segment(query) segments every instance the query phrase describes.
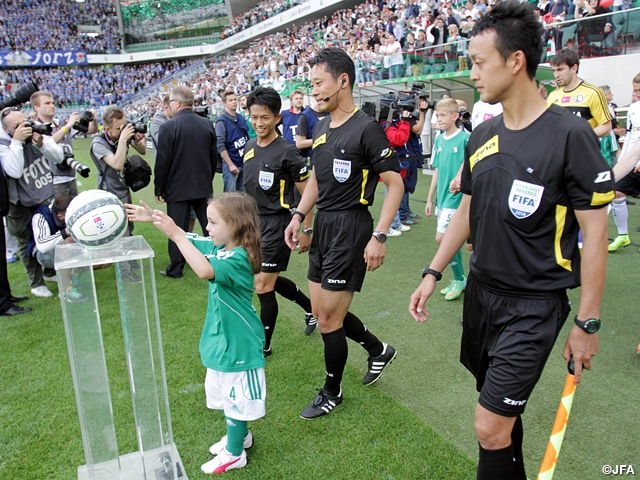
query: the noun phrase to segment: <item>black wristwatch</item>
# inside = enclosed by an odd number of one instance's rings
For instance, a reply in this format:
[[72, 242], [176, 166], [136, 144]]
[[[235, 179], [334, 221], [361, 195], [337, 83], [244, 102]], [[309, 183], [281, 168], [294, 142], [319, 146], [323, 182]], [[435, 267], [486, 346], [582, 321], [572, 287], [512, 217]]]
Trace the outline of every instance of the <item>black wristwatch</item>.
[[306, 217], [307, 216], [303, 213], [297, 210], [294, 210], [292, 214], [292, 216], [294, 215], [298, 215], [301, 219], [301, 223]]
[[580, 328], [589, 334], [593, 334], [599, 331], [601, 324], [600, 320], [593, 318], [583, 321], [584, 320], [579, 320], [577, 316], [574, 319], [574, 323]]
[[310, 236], [313, 234], [313, 228], [311, 227], [307, 228], [303, 228], [301, 232], [307, 235]]
[[442, 273], [432, 269], [428, 267], [423, 268], [422, 277], [423, 278], [427, 275], [433, 275], [437, 281], [441, 280], [442, 277]]
[[378, 231], [374, 231], [372, 234], [373, 237], [381, 243], [385, 243], [387, 239], [387, 235], [385, 233]]

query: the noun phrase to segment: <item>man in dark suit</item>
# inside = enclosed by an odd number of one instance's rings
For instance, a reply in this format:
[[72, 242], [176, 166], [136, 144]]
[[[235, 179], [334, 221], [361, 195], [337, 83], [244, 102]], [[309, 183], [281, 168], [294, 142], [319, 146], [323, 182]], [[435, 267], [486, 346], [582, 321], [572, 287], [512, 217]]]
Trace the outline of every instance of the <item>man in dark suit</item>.
[[[193, 208], [204, 233], [208, 221], [206, 217], [207, 200], [213, 193], [212, 183], [218, 159], [214, 126], [208, 119], [199, 116], [192, 111], [194, 96], [189, 88], [180, 86], [174, 88], [169, 95], [170, 108], [173, 115], [171, 120], [161, 125], [158, 134], [158, 148], [154, 173], [156, 202], [160, 203], [167, 202], [167, 213], [179, 227], [186, 231], [189, 223], [190, 208]], [[169, 248], [170, 263], [166, 270], [159, 272], [163, 275], [174, 278], [182, 278], [185, 260], [176, 245], [169, 240]]]

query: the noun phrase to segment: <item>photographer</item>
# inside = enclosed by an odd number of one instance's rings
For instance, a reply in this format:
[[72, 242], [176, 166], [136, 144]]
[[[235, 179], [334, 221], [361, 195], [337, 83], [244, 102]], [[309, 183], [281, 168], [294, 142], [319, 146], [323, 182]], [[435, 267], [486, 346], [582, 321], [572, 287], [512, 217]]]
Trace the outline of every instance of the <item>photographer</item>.
[[406, 174], [403, 178], [404, 192], [399, 209], [399, 217], [401, 222], [405, 225], [410, 225], [417, 224], [421, 216], [411, 211], [409, 203], [409, 195], [414, 193], [417, 184], [418, 176], [418, 171], [422, 163], [423, 148], [421, 139], [421, 135], [426, 121], [426, 115], [430, 105], [426, 96], [420, 96], [418, 106], [418, 115], [416, 119], [415, 113], [409, 116], [410, 131], [408, 140], [406, 143], [407, 156], [412, 159], [407, 161], [408, 165]]
[[470, 133], [472, 132], [473, 128], [471, 121], [471, 113], [467, 109], [467, 104], [462, 100], [456, 98], [459, 108], [459, 117], [456, 122], [456, 126], [460, 129], [465, 130]]
[[[100, 134], [95, 136], [90, 147], [90, 154], [98, 170], [98, 188], [109, 192], [115, 195], [124, 203], [131, 203], [131, 195], [129, 187], [124, 183], [124, 168], [130, 143], [136, 151], [142, 155], [146, 154], [146, 149], [144, 141], [145, 137], [143, 133], [135, 131], [134, 125], [127, 122], [124, 112], [116, 107], [110, 107], [104, 113], [103, 117], [104, 131]], [[126, 235], [131, 235], [134, 226], [129, 223]]]
[[[400, 161], [401, 169], [400, 175], [404, 180], [409, 163], [402, 160], [408, 156], [406, 145], [409, 139], [411, 128], [409, 121], [411, 112], [402, 108], [398, 109], [395, 104], [388, 107], [383, 107], [380, 116], [380, 123], [384, 130], [390, 145], [396, 150]], [[400, 220], [400, 210], [398, 209], [395, 214], [387, 236], [399, 236], [402, 232], [411, 230], [410, 226], [403, 225]], [[396, 109], [392, 114], [392, 122], [387, 122], [388, 112], [386, 108]]]
[[26, 254], [28, 240], [30, 236], [29, 223], [34, 212], [40, 205], [47, 204], [54, 195], [53, 183], [50, 162], [57, 164], [63, 161], [64, 156], [62, 147], [55, 142], [51, 136], [38, 133], [47, 131], [47, 125], [29, 122], [24, 112], [18, 107], [6, 107], [1, 113], [2, 128], [0, 132], [0, 161], [7, 178], [9, 197], [9, 212], [7, 218], [7, 226], [9, 231], [18, 241], [20, 256], [28, 276], [32, 294], [41, 297], [49, 297], [54, 294], [45, 286], [42, 268], [36, 259]]
[[[72, 140], [77, 133], [93, 134], [98, 131], [97, 112], [93, 110], [83, 113], [82, 117], [76, 112], [72, 113], [66, 124], [62, 124], [61, 119], [55, 117], [55, 106], [53, 95], [46, 91], [37, 91], [31, 95], [30, 102], [36, 113], [38, 122], [51, 124], [53, 131], [52, 139], [57, 143], [68, 145], [69, 155], [72, 159]], [[63, 194], [78, 195], [75, 177], [76, 171], [64, 160], [63, 163], [51, 165], [53, 180], [54, 192], [56, 197]]]

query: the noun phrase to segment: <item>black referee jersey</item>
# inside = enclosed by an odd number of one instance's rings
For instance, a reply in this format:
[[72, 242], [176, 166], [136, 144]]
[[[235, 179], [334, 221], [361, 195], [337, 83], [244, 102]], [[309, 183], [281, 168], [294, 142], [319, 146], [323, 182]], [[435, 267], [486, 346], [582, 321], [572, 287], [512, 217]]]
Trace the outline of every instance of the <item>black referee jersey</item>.
[[369, 206], [373, 204], [374, 196], [380, 173], [387, 171], [401, 172], [401, 168], [396, 152], [392, 149], [382, 127], [371, 117], [357, 109], [352, 117], [339, 127], [330, 128], [330, 118], [318, 123], [313, 133], [313, 147], [314, 169], [318, 187], [318, 199], [316, 205], [319, 210], [344, 210], [359, 206]]
[[281, 213], [293, 207], [295, 183], [306, 180], [309, 176], [309, 172], [306, 162], [294, 146], [278, 135], [270, 144], [265, 147], [257, 146], [257, 137], [248, 141], [244, 150], [244, 184], [246, 192], [256, 200], [259, 215], [265, 215]]
[[469, 215], [472, 241], [474, 248], [470, 263], [470, 272], [481, 282], [489, 287], [507, 291], [553, 291], [580, 286], [580, 253], [578, 247], [579, 226], [574, 211], [602, 208], [614, 198], [612, 175], [611, 170], [600, 152], [598, 140], [589, 124], [576, 117], [567, 109], [553, 105], [532, 124], [519, 131], [508, 130], [504, 125], [502, 116], [496, 117], [481, 124], [472, 134], [466, 148], [461, 190], [472, 197]]

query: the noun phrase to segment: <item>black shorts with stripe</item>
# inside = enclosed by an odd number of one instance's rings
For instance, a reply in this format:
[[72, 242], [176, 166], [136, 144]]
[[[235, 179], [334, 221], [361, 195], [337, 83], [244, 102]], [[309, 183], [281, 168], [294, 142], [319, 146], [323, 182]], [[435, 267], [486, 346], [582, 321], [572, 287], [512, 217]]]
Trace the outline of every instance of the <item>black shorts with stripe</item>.
[[320, 283], [323, 289], [335, 291], [360, 291], [366, 272], [366, 263], [364, 259], [364, 250], [372, 237], [373, 227], [373, 220], [367, 208], [363, 207], [340, 211], [329, 211], [319, 210], [316, 215], [313, 237], [309, 254], [309, 264], [308, 279], [313, 282]]
[[531, 394], [540, 377], [550, 353], [570, 311], [569, 301], [564, 291], [544, 293], [516, 292], [498, 292], [480, 283], [470, 275], [465, 293], [463, 315], [463, 328], [460, 361], [475, 376], [477, 389], [480, 393], [478, 403], [491, 412], [506, 417], [515, 417], [522, 413]]
[[291, 220], [291, 215], [287, 210], [280, 214], [268, 215], [262, 215], [259, 217], [261, 237], [262, 263], [261, 272], [270, 273], [286, 271], [289, 261], [291, 253], [291, 249], [286, 244], [284, 238], [284, 232]]
[[621, 192], [627, 195], [640, 195], [640, 173], [632, 171], [630, 173], [616, 182], [614, 187], [615, 191]]

